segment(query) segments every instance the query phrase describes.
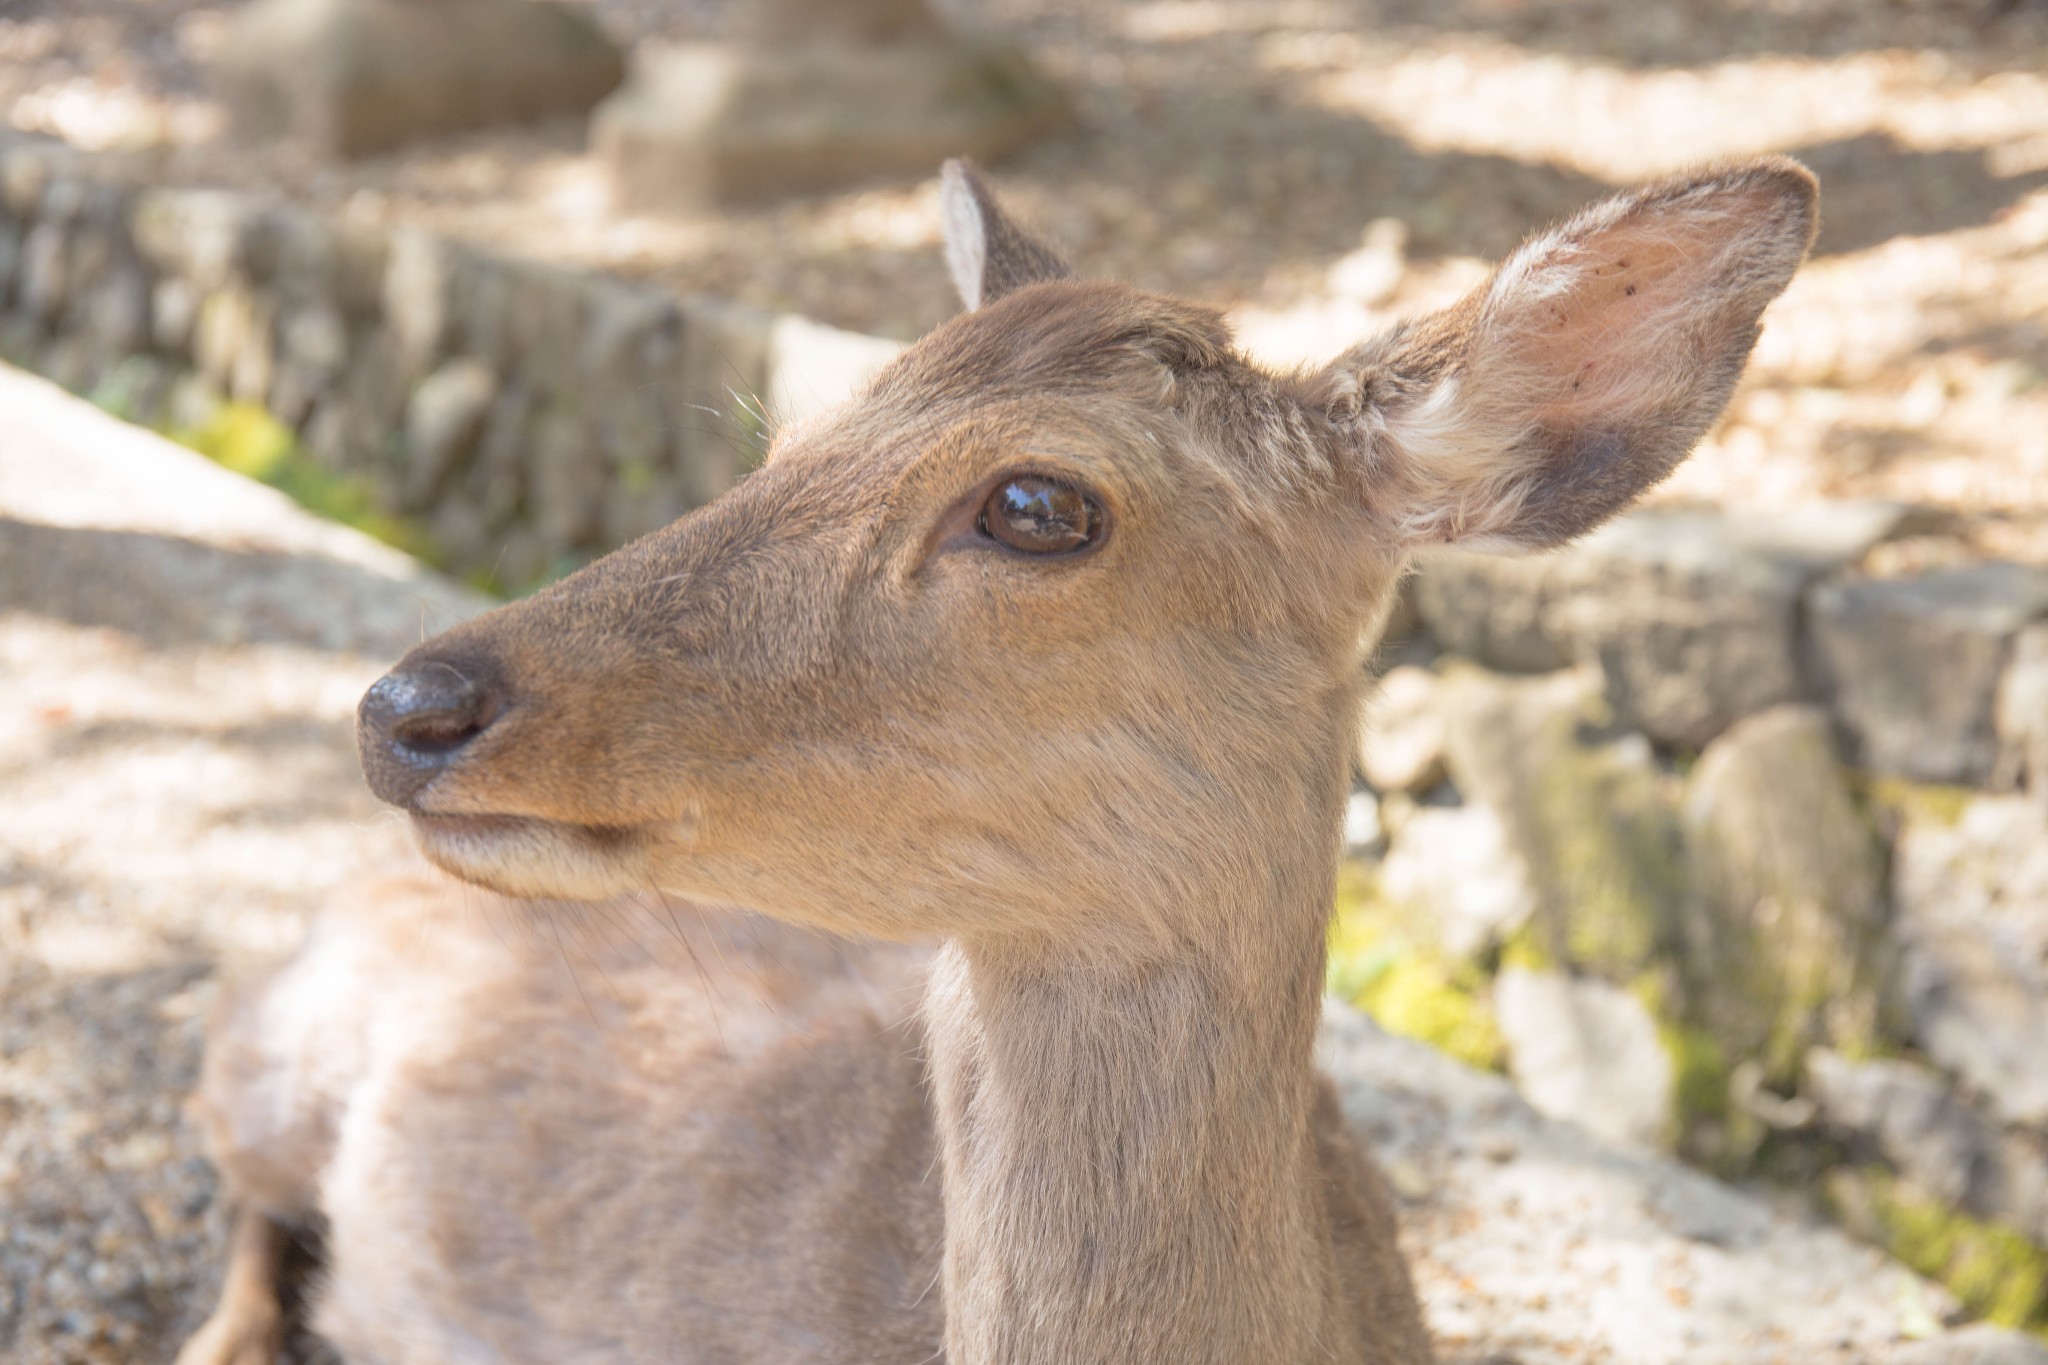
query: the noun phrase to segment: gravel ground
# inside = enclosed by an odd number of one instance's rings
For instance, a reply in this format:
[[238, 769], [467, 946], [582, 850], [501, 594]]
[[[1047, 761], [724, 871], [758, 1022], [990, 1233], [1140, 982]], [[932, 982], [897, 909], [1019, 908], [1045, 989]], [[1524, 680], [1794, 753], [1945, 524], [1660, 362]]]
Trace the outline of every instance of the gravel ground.
[[[1754, 505], [1846, 496], [1896, 497], [1929, 507], [1922, 534], [1885, 552], [1893, 568], [1987, 553], [2048, 563], [2048, 2], [2036, 0], [1090, 0], [940, 0], [959, 29], [1024, 46], [1076, 93], [1083, 131], [1020, 156], [1000, 170], [1012, 198], [1092, 269], [1231, 306], [1255, 350], [1287, 362], [1328, 355], [1391, 318], [1453, 297], [1529, 229], [1620, 183], [1710, 157], [1779, 149], [1806, 157], [1826, 183], [1827, 219], [1817, 258], [1774, 312], [1749, 383], [1724, 426], [1661, 497]], [[318, 165], [291, 148], [228, 141], [203, 68], [231, 7], [194, 0], [15, 0], [0, 9], [0, 114], [88, 146], [132, 148], [138, 176], [270, 188], [363, 220], [421, 222], [507, 250], [631, 273], [907, 340], [953, 307], [936, 255], [936, 183], [854, 190], [718, 216], [617, 217], [574, 125], [455, 140], [346, 167]], [[625, 41], [718, 35], [736, 0], [582, 0]]]
[[355, 699], [399, 651], [477, 605], [477, 598], [427, 577], [406, 558], [302, 513], [280, 496], [145, 433], [129, 430], [41, 382], [0, 370], [0, 761], [0, 1359], [16, 1365], [166, 1361], [211, 1304], [224, 1228], [211, 1172], [179, 1110], [196, 1077], [202, 1032], [222, 965], [277, 956], [295, 944], [310, 911], [338, 886], [405, 852], [402, 829], [380, 815], [355, 770], [351, 721]]

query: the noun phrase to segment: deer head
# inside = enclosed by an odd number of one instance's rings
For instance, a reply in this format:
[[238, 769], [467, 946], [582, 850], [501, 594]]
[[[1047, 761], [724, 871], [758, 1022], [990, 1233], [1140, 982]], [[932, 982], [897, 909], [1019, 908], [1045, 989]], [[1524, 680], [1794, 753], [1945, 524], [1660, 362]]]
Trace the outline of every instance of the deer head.
[[425, 853], [453, 874], [515, 894], [594, 898], [651, 886], [867, 935], [1059, 935], [1095, 950], [1130, 951], [1232, 929], [1199, 888], [1269, 880], [1276, 853], [1333, 860], [1365, 639], [1412, 548], [1443, 541], [1511, 551], [1557, 545], [1611, 517], [1680, 462], [1724, 407], [1757, 334], [1762, 310], [1787, 284], [1816, 230], [1815, 181], [1794, 162], [1764, 158], [1623, 193], [1532, 239], [1464, 302], [1355, 347], [1318, 372], [1272, 375], [1238, 355], [1222, 316], [1196, 304], [1073, 277], [1058, 254], [1010, 222], [970, 169], [946, 169], [948, 260], [968, 309], [905, 352], [842, 409], [780, 432], [766, 465], [714, 503], [539, 593], [419, 646], [364, 697], [358, 725], [363, 766], [376, 794], [409, 812]]

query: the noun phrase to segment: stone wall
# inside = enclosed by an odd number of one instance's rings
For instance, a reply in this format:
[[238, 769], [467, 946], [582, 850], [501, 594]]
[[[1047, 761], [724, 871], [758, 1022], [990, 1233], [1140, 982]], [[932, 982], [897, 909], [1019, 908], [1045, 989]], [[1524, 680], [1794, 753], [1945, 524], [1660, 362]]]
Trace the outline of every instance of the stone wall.
[[1419, 566], [1366, 719], [1333, 981], [1387, 1023], [1508, 1071], [1534, 1105], [1622, 1141], [1684, 1154], [1728, 1174], [1793, 1176], [1842, 1218], [2005, 1322], [2048, 1328], [2048, 742], [2048, 571], [2006, 562], [1878, 574], [1886, 540], [1915, 530], [1912, 508], [1837, 503], [1773, 516], [1646, 508], [1559, 554], [1514, 559], [1441, 552]]
[[787, 417], [836, 398], [897, 348], [892, 343], [626, 281], [494, 256], [420, 232], [358, 230], [244, 195], [126, 183], [103, 165], [42, 141], [0, 138], [0, 357], [48, 375], [125, 417], [188, 437], [267, 413], [292, 436], [288, 459], [354, 491], [440, 566], [516, 591], [657, 527], [720, 493], [759, 457], [770, 413]]

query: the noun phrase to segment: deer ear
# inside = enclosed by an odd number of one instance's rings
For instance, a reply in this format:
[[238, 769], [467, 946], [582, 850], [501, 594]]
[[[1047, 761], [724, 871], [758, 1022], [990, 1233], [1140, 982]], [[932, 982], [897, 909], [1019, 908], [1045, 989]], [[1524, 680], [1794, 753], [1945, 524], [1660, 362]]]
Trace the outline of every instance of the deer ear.
[[1785, 287], [1812, 240], [1817, 222], [1817, 183], [1797, 162], [1768, 158], [1649, 185], [1599, 204], [1522, 246], [1482, 288], [1453, 308], [1349, 352], [1312, 381], [1310, 401], [1329, 416], [1340, 462], [1361, 472], [1360, 486], [1379, 521], [1410, 544], [1459, 541], [1479, 549], [1539, 548], [1568, 541], [1617, 513], [1681, 462], [1724, 409], [1758, 333], [1762, 311]]
[[1072, 271], [1058, 252], [1018, 226], [1003, 212], [992, 191], [967, 160], [949, 160], [943, 168], [941, 189], [946, 261], [966, 310], [972, 311], [1026, 285], [1070, 276]]

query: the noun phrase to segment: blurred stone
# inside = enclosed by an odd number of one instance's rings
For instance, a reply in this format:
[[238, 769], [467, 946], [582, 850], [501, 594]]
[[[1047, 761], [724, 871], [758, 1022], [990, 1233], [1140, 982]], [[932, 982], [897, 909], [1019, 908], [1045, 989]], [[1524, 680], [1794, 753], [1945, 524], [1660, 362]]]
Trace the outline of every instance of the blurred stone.
[[1942, 1201], [1961, 1207], [1970, 1201], [1981, 1170], [1992, 1157], [1996, 1144], [1996, 1131], [1953, 1095], [1950, 1081], [1929, 1067], [1893, 1059], [1855, 1061], [1829, 1049], [1814, 1049], [1805, 1058], [1805, 1091], [1815, 1100], [1826, 1123], [1870, 1142], [1884, 1158]]
[[1508, 966], [1495, 980], [1493, 1000], [1498, 1023], [1509, 1048], [1510, 1068], [1518, 1089], [1538, 1112], [1575, 1123], [1608, 1140], [1641, 1148], [1667, 1147], [1674, 1133], [1674, 1071], [1649, 1011], [1630, 992], [1606, 982]]
[[1536, 897], [1528, 870], [1495, 812], [1480, 803], [1455, 807], [1419, 807], [1402, 820], [1382, 866], [1379, 886], [1383, 898], [1423, 913], [1440, 947], [1451, 956], [1470, 959], [1508, 940], [1535, 913]]
[[1938, 813], [1916, 814], [1902, 828], [1894, 852], [1895, 929], [1905, 1002], [1916, 1040], [1936, 1064], [1967, 1081], [2009, 1122], [2048, 1125], [2048, 810], [2024, 797], [1978, 797], [1951, 822]]
[[495, 371], [481, 361], [460, 358], [443, 366], [419, 384], [407, 409], [404, 427], [408, 460], [403, 504], [411, 510], [429, 510], [452, 471], [467, 459], [475, 449], [499, 382]]
[[1993, 718], [1998, 690], [2021, 628], [2048, 613], [2048, 570], [2017, 564], [1992, 562], [1892, 579], [1845, 579], [1823, 584], [1811, 594], [1811, 635], [1817, 669], [1861, 766], [1923, 781], [1983, 784], [1992, 776], [2000, 748]]
[[501, 387], [486, 418], [476, 458], [472, 462], [469, 488], [491, 528], [500, 527], [515, 514], [526, 493], [529, 461], [528, 445], [534, 405], [529, 391], [518, 383], [509, 383]]
[[1817, 1102], [1821, 1116], [1836, 1132], [1861, 1141], [1940, 1202], [1978, 1218], [1997, 1222], [2040, 1244], [2048, 1244], [2048, 1146], [2037, 1132], [2003, 1127], [1943, 1074], [1915, 1062], [1882, 1058], [1857, 1061], [1826, 1049], [1817, 1049], [1806, 1057], [1805, 1091]]
[[86, 328], [109, 354], [121, 356], [145, 349], [150, 337], [151, 281], [133, 260], [111, 272], [99, 282], [85, 302]]
[[756, 16], [756, 37], [729, 44], [649, 47], [637, 52], [632, 77], [593, 116], [593, 144], [608, 169], [616, 205], [627, 210], [691, 209], [818, 190], [875, 177], [926, 178], [950, 155], [993, 159], [1069, 125], [1072, 115], [1065, 95], [1016, 51], [976, 48], [951, 37], [918, 0], [773, 0]]
[[770, 434], [764, 396], [770, 385], [772, 315], [742, 305], [699, 299], [686, 304], [677, 374], [671, 385], [672, 419], [677, 436], [673, 458], [690, 505], [703, 505], [731, 487], [764, 454]]
[[1631, 980], [1674, 939], [1683, 878], [1677, 816], [1640, 734], [1604, 742], [1597, 731], [1604, 717], [1595, 674], [1580, 669], [1531, 680], [1505, 677], [1467, 666], [1445, 672], [1443, 702], [1447, 769], [1466, 799], [1492, 808], [1529, 873], [1537, 905], [1533, 929], [1551, 960], [1619, 981]]
[[579, 391], [579, 364], [589, 310], [589, 277], [560, 267], [540, 263], [490, 261], [479, 263], [470, 275], [502, 274], [504, 290], [504, 349], [510, 363], [543, 381], [555, 380], [563, 397]]
[[1379, 218], [1368, 224], [1361, 235], [1360, 247], [1334, 262], [1325, 276], [1330, 292], [1370, 306], [1384, 302], [1399, 290], [1405, 271], [1406, 225], [1398, 218]]
[[159, 276], [152, 289], [151, 339], [158, 349], [175, 354], [185, 353], [191, 343], [200, 305], [200, 292], [188, 281], [174, 276]]
[[147, 354], [126, 356], [114, 364], [90, 397], [95, 405], [125, 420], [145, 425], [155, 423], [161, 416], [174, 376], [166, 362]]
[[532, 0], [259, 0], [234, 15], [216, 65], [223, 91], [245, 133], [258, 137], [297, 136], [329, 155], [352, 157], [390, 149], [425, 137], [586, 112], [619, 84], [625, 70], [620, 52], [595, 24], [576, 8]]
[[535, 517], [540, 538], [551, 555], [560, 555], [585, 545], [597, 528], [603, 504], [607, 465], [593, 444], [583, 423], [567, 408], [554, 405], [539, 415], [529, 448], [532, 462], [531, 491], [536, 502]]
[[1359, 743], [1358, 762], [1360, 772], [1377, 791], [1425, 792], [1442, 780], [1444, 735], [1437, 678], [1426, 669], [1402, 665], [1388, 671], [1367, 696]]
[[1884, 850], [1852, 799], [1834, 754], [1828, 717], [1815, 707], [1780, 707], [1741, 721], [1708, 746], [1692, 774], [1682, 811], [1689, 867], [1684, 917], [1689, 1014], [1709, 1030], [1730, 1056], [1755, 1060], [1774, 1083], [1790, 1083], [1808, 1046], [1820, 1042], [1866, 1049], [1879, 1041], [1887, 957]]
[[778, 424], [792, 423], [829, 410], [851, 399], [872, 376], [904, 349], [900, 342], [845, 331], [794, 314], [776, 318], [769, 336], [768, 412]]
[[12, 297], [22, 258], [24, 235], [20, 225], [0, 218], [0, 312], [4, 312]]
[[128, 216], [135, 246], [143, 258], [166, 276], [184, 279], [200, 290], [212, 290], [237, 282], [246, 275], [251, 241], [257, 234], [255, 224], [262, 214], [248, 197], [234, 192], [181, 189], [148, 189], [139, 194]]
[[2020, 783], [2044, 803], [2048, 803], [2048, 621], [2026, 627], [2015, 637], [2011, 658], [2000, 682], [1994, 720], [1999, 746], [1998, 775], [2006, 784]]
[[449, 336], [455, 276], [459, 268], [460, 248], [431, 234], [411, 229], [393, 234], [383, 279], [382, 299], [385, 322], [396, 345], [398, 357], [412, 373], [424, 372], [441, 353]]
[[50, 322], [60, 315], [66, 303], [68, 287], [66, 237], [61, 224], [45, 221], [32, 228], [24, 241], [20, 271], [19, 297], [22, 310], [38, 321]]
[[1563, 551], [1517, 559], [1441, 550], [1423, 558], [1417, 600], [1425, 621], [1445, 647], [1493, 668], [1542, 672], [1572, 661], [1600, 663], [1608, 697], [1622, 721], [1661, 742], [1698, 749], [1741, 716], [1805, 695], [1798, 638], [1802, 592], [1814, 578], [1859, 559], [1900, 524], [1905, 510], [1894, 504], [1843, 502], [1759, 515], [1730, 516], [1697, 508], [1647, 508], [1625, 516]]
[[1353, 791], [1348, 798], [1345, 809], [1343, 830], [1345, 845], [1348, 851], [1367, 851], [1375, 848], [1383, 842], [1384, 834], [1377, 800], [1370, 791]]
[[2048, 1343], [2021, 1332], [1981, 1323], [1967, 1326], [1932, 1339], [1908, 1343], [1889, 1358], [1893, 1365], [2048, 1365]]
[[1566, 646], [1552, 622], [1554, 611], [1569, 589], [1570, 563], [1563, 555], [1501, 556], [1442, 549], [1418, 554], [1413, 597], [1421, 620], [1446, 650], [1491, 668], [1520, 673], [1546, 673], [1563, 667], [1570, 662]]
[[201, 304], [194, 333], [193, 356], [200, 374], [216, 388], [231, 392], [239, 359], [253, 344], [254, 335], [259, 325], [256, 315], [256, 302], [248, 292], [238, 289], [220, 289], [207, 294]]

